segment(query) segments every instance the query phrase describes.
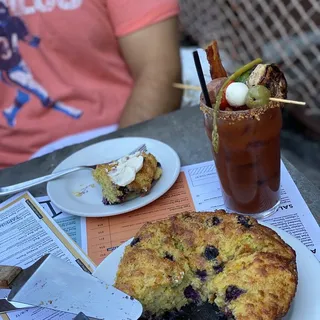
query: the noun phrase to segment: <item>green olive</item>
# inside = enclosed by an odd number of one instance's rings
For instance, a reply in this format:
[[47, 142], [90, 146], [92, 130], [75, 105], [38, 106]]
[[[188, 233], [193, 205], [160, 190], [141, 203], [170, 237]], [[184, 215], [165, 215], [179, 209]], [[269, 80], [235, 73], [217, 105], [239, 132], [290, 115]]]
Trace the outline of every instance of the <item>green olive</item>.
[[249, 109], [260, 107], [267, 105], [269, 103], [269, 99], [271, 95], [270, 91], [265, 87], [261, 85], [257, 85], [250, 88], [247, 94], [246, 99], [246, 104]]

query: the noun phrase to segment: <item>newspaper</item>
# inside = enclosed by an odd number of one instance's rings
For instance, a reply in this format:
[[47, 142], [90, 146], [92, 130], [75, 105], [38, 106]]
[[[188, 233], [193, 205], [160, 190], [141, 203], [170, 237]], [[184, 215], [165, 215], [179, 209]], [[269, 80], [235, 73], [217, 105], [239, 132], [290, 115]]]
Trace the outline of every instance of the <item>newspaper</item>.
[[[88, 257], [60, 227], [29, 193], [27, 192], [18, 195], [1, 204], [0, 205], [0, 214], [1, 218], [0, 223], [0, 265], [14, 265], [26, 268], [34, 263], [45, 254], [50, 253], [88, 272], [92, 273], [96, 269], [95, 265]], [[67, 314], [63, 314], [63, 318], [61, 316], [61, 312], [56, 312], [48, 309], [40, 308], [29, 308], [0, 315], [0, 319], [51, 319], [72, 319], [75, 315]], [[8, 294], [8, 290], [0, 290], [0, 297], [4, 297]], [[41, 318], [37, 317], [40, 313], [44, 316]], [[28, 315], [27, 318], [22, 315]]]
[[[53, 212], [52, 216], [66, 232], [71, 231], [73, 237], [79, 239], [83, 249], [97, 265], [109, 254], [121, 244], [131, 238], [145, 222], [159, 220], [181, 212], [194, 210], [199, 211], [212, 211], [219, 208], [225, 208], [217, 173], [213, 160], [193, 165], [182, 167], [181, 172], [174, 186], [162, 197], [147, 206], [126, 214], [102, 218], [82, 218], [64, 214], [60, 215], [66, 219], [60, 219]], [[281, 204], [277, 212], [269, 218], [263, 220], [268, 223], [278, 227], [296, 237], [310, 249], [320, 261], [320, 236], [319, 227], [283, 163], [281, 163]], [[47, 197], [38, 198], [41, 202], [46, 201], [51, 202]], [[70, 230], [67, 226], [72, 224], [80, 226]]]

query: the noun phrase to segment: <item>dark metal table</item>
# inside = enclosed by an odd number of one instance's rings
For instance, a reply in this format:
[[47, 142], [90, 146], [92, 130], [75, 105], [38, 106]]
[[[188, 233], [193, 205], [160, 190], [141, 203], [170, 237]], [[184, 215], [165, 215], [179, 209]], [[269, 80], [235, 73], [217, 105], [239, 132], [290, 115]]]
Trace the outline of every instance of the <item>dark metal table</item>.
[[[185, 108], [176, 112], [124, 129], [118, 131], [108, 135], [102, 136], [84, 143], [75, 145], [56, 151], [52, 153], [0, 171], [0, 185], [4, 186], [24, 181], [42, 175], [50, 173], [60, 162], [73, 153], [91, 144], [105, 140], [120, 137], [136, 136], [137, 137], [147, 137], [157, 139], [166, 143], [175, 149], [180, 157], [182, 165], [187, 165], [212, 160], [211, 152], [209, 142], [205, 134], [202, 122], [202, 115], [198, 108]], [[310, 181], [289, 162], [283, 158], [287, 168], [318, 223], [320, 223], [320, 191]], [[29, 190], [35, 196], [41, 196], [46, 194], [46, 185], [44, 184]], [[0, 198], [1, 202], [5, 198]]]

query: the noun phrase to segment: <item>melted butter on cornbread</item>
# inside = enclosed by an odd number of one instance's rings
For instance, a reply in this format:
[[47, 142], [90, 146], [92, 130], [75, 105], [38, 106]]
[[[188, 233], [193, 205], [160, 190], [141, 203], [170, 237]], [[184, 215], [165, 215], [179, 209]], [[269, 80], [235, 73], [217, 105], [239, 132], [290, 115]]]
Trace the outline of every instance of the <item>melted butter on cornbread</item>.
[[106, 168], [106, 172], [114, 184], [124, 187], [134, 181], [138, 172], [142, 169], [144, 159], [140, 152], [138, 152], [133, 155], [127, 156], [120, 159], [115, 165], [115, 166], [110, 169]]

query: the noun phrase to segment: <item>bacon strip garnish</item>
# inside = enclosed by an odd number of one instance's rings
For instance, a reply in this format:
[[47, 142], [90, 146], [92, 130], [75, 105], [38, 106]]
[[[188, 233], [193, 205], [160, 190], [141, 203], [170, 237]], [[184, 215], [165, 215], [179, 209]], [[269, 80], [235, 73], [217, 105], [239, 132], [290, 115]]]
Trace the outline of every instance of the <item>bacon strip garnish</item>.
[[207, 57], [208, 62], [210, 66], [210, 73], [212, 80], [218, 78], [227, 77], [227, 73], [222, 64], [219, 53], [217, 41], [215, 40], [209, 44], [205, 49]]

